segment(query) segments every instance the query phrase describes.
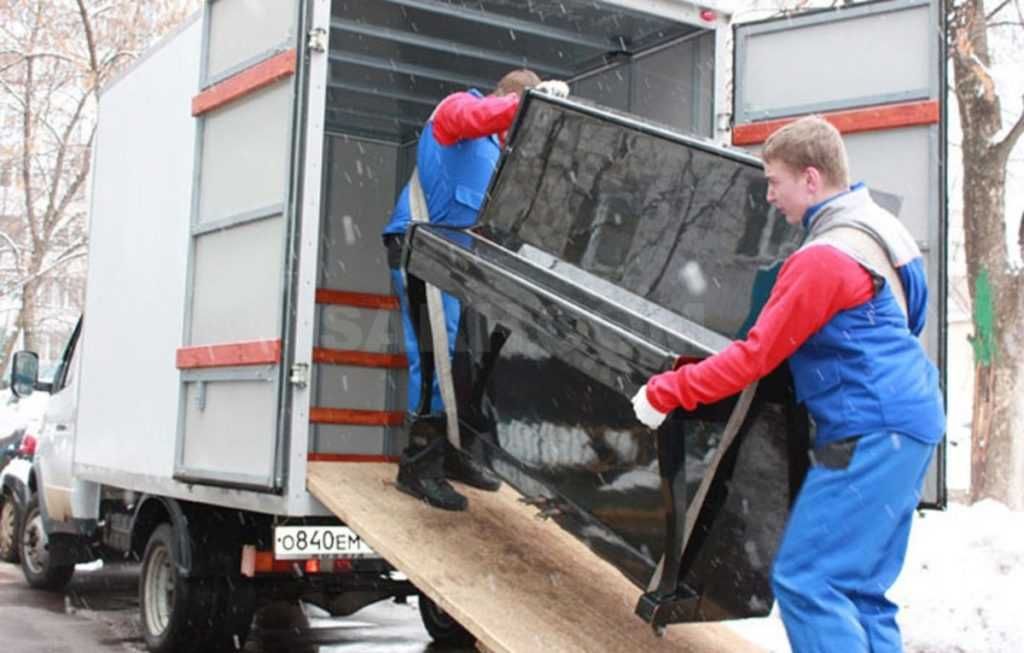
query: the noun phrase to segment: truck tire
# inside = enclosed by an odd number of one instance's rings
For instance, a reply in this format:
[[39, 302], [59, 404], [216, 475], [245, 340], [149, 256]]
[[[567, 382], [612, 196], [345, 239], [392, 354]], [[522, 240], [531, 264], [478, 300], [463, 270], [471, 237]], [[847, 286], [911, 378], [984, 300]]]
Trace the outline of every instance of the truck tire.
[[177, 651], [216, 652], [240, 650], [244, 645], [251, 626], [254, 609], [252, 588], [239, 582], [233, 588], [227, 578], [189, 578], [182, 575], [175, 561], [173, 545], [174, 535], [171, 525], [165, 523], [157, 527], [151, 535], [144, 552], [139, 583], [139, 598], [142, 629], [147, 648], [155, 653], [172, 653]]
[[4, 489], [0, 495], [0, 561], [4, 562], [15, 563], [19, 562], [17, 541], [18, 525], [18, 514], [17, 507], [14, 497], [10, 491]]
[[38, 495], [31, 498], [25, 507], [24, 514], [20, 524], [18, 542], [22, 570], [29, 585], [36, 589], [55, 591], [63, 589], [71, 579], [75, 569], [74, 564], [55, 564], [51, 555], [51, 545], [45, 530], [38, 502]]
[[420, 614], [424, 627], [436, 643], [448, 646], [468, 647], [473, 645], [476, 640], [473, 635], [435, 603], [424, 594], [420, 594], [419, 599]]

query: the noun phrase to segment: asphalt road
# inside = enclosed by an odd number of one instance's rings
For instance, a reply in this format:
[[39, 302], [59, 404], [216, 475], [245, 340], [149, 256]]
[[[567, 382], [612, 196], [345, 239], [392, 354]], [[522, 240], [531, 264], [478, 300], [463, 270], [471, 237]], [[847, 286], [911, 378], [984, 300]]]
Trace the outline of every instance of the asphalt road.
[[[0, 642], [4, 653], [102, 653], [145, 650], [140, 632], [137, 595], [138, 565], [110, 565], [97, 569], [79, 568], [68, 587], [61, 593], [40, 592], [27, 587], [19, 566], [0, 563]], [[248, 653], [370, 653], [374, 652], [405, 653], [438, 653], [455, 651], [433, 645], [422, 626], [415, 599], [404, 605], [386, 601], [368, 607], [349, 617], [334, 618], [312, 606], [272, 605], [257, 613], [252, 633], [244, 650]]]

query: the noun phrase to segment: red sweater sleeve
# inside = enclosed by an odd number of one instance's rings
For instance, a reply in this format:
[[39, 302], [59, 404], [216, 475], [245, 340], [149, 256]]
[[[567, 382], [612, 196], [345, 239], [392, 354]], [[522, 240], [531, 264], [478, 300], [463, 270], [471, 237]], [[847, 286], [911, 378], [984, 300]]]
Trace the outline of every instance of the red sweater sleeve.
[[862, 304], [874, 295], [874, 284], [870, 274], [854, 260], [833, 247], [820, 244], [795, 253], [784, 264], [767, 302], [746, 340], [733, 342], [721, 352], [700, 362], [652, 377], [647, 384], [647, 397], [653, 408], [666, 413], [678, 407], [693, 410], [699, 404], [710, 404], [735, 394], [754, 381], [767, 375], [839, 312]]
[[515, 117], [520, 98], [514, 94], [499, 96], [477, 97], [467, 92], [461, 92], [449, 96], [440, 103], [434, 113], [432, 124], [434, 138], [443, 146], [453, 145], [461, 140], [501, 134], [510, 127]]

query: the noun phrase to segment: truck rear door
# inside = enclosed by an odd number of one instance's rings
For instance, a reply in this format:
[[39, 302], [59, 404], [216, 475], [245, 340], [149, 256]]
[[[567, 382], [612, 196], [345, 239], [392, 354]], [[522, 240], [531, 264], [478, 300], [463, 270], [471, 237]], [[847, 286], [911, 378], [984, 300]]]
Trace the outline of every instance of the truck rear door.
[[[328, 0], [253, 3], [247, 0], [208, 0], [204, 7], [200, 86], [192, 100], [196, 142], [189, 259], [183, 342], [177, 354], [181, 386], [175, 472], [177, 480], [279, 492], [285, 487], [288, 434], [293, 420], [308, 421], [308, 415], [294, 415], [290, 407], [293, 388], [304, 391], [310, 356], [312, 293], [297, 293], [297, 287], [309, 283], [310, 270], [301, 266], [303, 218], [317, 220], [326, 72], [326, 27], [329, 20]], [[296, 347], [296, 331], [307, 334], [305, 346]]]
[[[866, 182], [878, 203], [895, 214], [909, 229], [924, 253], [931, 293], [924, 344], [945, 378], [945, 325], [946, 295], [945, 112], [941, 99], [944, 86], [944, 33], [941, 6], [929, 0], [887, 0], [739, 25], [735, 29], [735, 79], [733, 144], [757, 150], [771, 132], [798, 116], [821, 113], [845, 134], [853, 180]], [[944, 447], [940, 447], [925, 482], [922, 504], [929, 507], [944, 506], [946, 500]]]

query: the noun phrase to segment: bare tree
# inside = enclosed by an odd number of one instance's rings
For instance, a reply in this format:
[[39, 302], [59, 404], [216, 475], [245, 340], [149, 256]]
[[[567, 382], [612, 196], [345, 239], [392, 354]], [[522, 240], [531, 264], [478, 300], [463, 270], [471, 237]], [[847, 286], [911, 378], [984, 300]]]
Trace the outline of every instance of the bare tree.
[[[85, 194], [96, 122], [96, 103], [101, 87], [137, 56], [140, 51], [196, 8], [200, 0], [163, 0], [139, 2], [132, 0], [0, 0], [0, 156], [0, 302], [12, 308], [13, 316], [0, 353], [0, 369], [5, 369], [19, 332], [27, 348], [36, 349], [45, 326], [42, 305], [46, 289], [66, 284], [77, 267], [80, 286], [87, 243]], [[70, 307], [69, 322], [79, 310], [80, 305]], [[72, 293], [77, 303], [82, 300], [80, 291]]]
[[[1004, 110], [991, 70], [993, 59], [991, 40], [995, 30], [1015, 30], [1009, 37], [1019, 39], [1024, 27], [1021, 0], [998, 0], [987, 15], [983, 0], [946, 0], [950, 57], [953, 64], [955, 93], [962, 127], [963, 177], [963, 213], [968, 279], [973, 313], [975, 366], [975, 392], [972, 423], [971, 500], [993, 497], [1016, 509], [1024, 509], [1024, 373], [1024, 271], [1012, 263], [1010, 240], [1007, 236], [1006, 195], [1007, 167], [1011, 152], [1024, 132], [1024, 111], [1004, 124]], [[1013, 241], [1024, 255], [1024, 231]]]

